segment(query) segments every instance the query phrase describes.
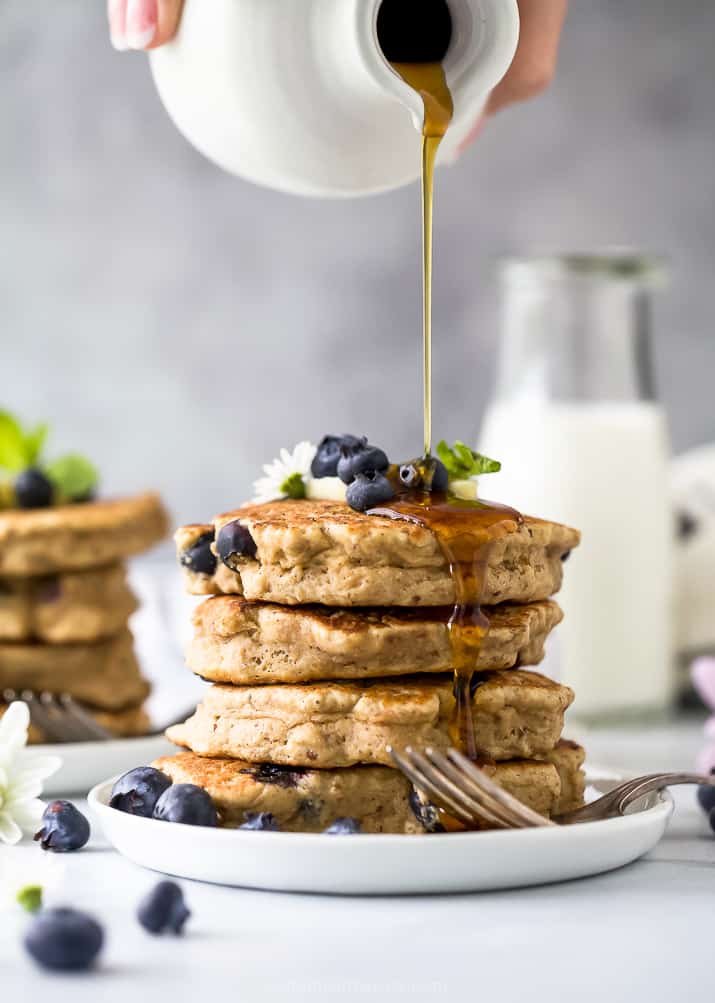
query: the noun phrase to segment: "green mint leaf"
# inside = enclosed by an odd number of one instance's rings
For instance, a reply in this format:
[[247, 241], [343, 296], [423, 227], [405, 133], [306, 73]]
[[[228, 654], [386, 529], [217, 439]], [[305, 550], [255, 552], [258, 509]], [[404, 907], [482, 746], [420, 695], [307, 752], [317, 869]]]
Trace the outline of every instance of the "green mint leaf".
[[16, 899], [17, 903], [30, 913], [38, 912], [41, 908], [43, 903], [43, 888], [39, 885], [26, 885], [17, 892]]
[[287, 498], [296, 499], [304, 498], [306, 495], [306, 486], [301, 474], [296, 471], [287, 477], [280, 486], [281, 494]]
[[49, 430], [49, 424], [43, 423], [31, 430], [24, 435], [24, 443], [26, 462], [28, 466], [34, 466], [38, 462], [46, 441]]
[[57, 489], [60, 499], [68, 501], [83, 499], [93, 492], [98, 482], [98, 474], [96, 469], [90, 461], [78, 454], [66, 454], [46, 466], [45, 471]]
[[450, 480], [460, 480], [488, 473], [497, 472], [502, 468], [500, 462], [476, 452], [460, 440], [456, 440], [451, 448], [444, 439], [438, 443], [436, 449], [438, 457], [446, 467]]
[[25, 469], [28, 465], [26, 457], [25, 438], [20, 423], [8, 412], [0, 411], [0, 467], [15, 473]]

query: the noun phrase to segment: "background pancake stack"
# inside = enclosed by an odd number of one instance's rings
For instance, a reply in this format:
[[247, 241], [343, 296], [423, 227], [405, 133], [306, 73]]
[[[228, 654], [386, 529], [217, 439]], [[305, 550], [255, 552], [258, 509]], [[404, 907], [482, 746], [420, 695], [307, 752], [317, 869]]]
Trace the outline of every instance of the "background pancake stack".
[[[126, 580], [124, 559], [147, 549], [166, 535], [167, 517], [158, 497], [149, 494], [123, 500], [0, 512], [0, 714], [10, 693], [28, 690], [70, 695], [84, 705], [101, 725], [117, 736], [141, 735], [149, 731], [149, 720], [143, 708], [150, 686], [141, 676], [127, 623], [137, 604]], [[47, 737], [33, 725], [29, 739], [34, 742], [46, 741]]]
[[[435, 538], [423, 527], [355, 513], [344, 504], [303, 500], [248, 506], [217, 519], [214, 525], [183, 526], [175, 537], [190, 593], [214, 595], [197, 607], [187, 658], [190, 669], [213, 684], [191, 719], [168, 730], [168, 738], [189, 751], [157, 762], [175, 781], [199, 783], [209, 791], [227, 824], [241, 824], [257, 812], [271, 812], [282, 830], [320, 831], [342, 816], [356, 818], [364, 831], [418, 832], [435, 827], [436, 817], [392, 766], [386, 746], [448, 746], [454, 705], [449, 628], [451, 577]], [[522, 526], [506, 515], [489, 546], [484, 585], [490, 629], [480, 652], [472, 690], [473, 712], [480, 759], [502, 785], [536, 810], [548, 815], [577, 806], [583, 795], [582, 749], [559, 738], [573, 691], [521, 666], [540, 662], [546, 637], [563, 616], [557, 604], [548, 598], [560, 586], [564, 556], [578, 543], [578, 533], [565, 527], [528, 518]]]

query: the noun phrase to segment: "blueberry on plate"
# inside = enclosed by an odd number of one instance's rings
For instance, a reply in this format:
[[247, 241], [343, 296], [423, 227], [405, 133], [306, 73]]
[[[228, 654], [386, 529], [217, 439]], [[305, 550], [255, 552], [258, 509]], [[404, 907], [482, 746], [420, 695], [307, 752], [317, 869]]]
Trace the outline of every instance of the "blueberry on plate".
[[314, 458], [311, 465], [311, 473], [314, 478], [332, 477], [337, 476], [337, 467], [342, 454], [340, 450], [357, 448], [366, 441], [352, 435], [347, 434], [339, 436], [331, 435], [325, 435], [319, 444]]
[[384, 473], [389, 467], [388, 457], [382, 449], [363, 442], [360, 446], [352, 449], [343, 448], [341, 457], [338, 463], [337, 470], [338, 475], [343, 482], [349, 485], [359, 474], [373, 472]]
[[217, 560], [211, 549], [214, 538], [214, 532], [210, 531], [200, 536], [192, 546], [183, 551], [180, 555], [180, 564], [193, 572], [211, 575], [215, 572]]
[[56, 800], [47, 805], [42, 816], [42, 824], [40, 829], [34, 836], [34, 841], [39, 841], [43, 850], [49, 850], [55, 852], [64, 852], [77, 850], [83, 847], [88, 841], [90, 834], [90, 826], [87, 819], [71, 802], [64, 800]]
[[349, 835], [361, 833], [361, 825], [357, 819], [350, 817], [339, 817], [327, 828], [324, 831], [325, 834], [336, 835]]
[[237, 520], [233, 520], [222, 527], [218, 534], [216, 541], [216, 550], [221, 561], [232, 570], [236, 570], [237, 564], [236, 558], [245, 557], [253, 558], [256, 554], [257, 548], [250, 531]]
[[53, 908], [42, 910], [32, 922], [24, 938], [25, 948], [35, 961], [45, 968], [60, 971], [79, 971], [88, 969], [96, 959], [105, 939], [102, 928], [89, 914], [70, 908]]
[[[715, 786], [706, 786], [702, 785], [697, 788], [697, 796], [699, 804], [706, 814], [710, 814], [715, 808]], [[712, 776], [715, 776], [715, 769], [710, 771]]]
[[161, 796], [172, 784], [171, 779], [161, 771], [149, 766], [142, 766], [129, 771], [121, 776], [115, 783], [112, 789], [109, 803], [111, 807], [123, 812], [144, 817], [152, 817], [157, 802]]
[[269, 812], [246, 812], [244, 816], [244, 821], [238, 828], [242, 830], [263, 831], [279, 831], [279, 826], [273, 814]]
[[392, 486], [384, 474], [373, 472], [372, 474], [360, 472], [348, 486], [346, 492], [346, 500], [349, 506], [358, 511], [364, 512], [371, 508], [378, 506], [390, 500], [395, 494]]
[[214, 827], [218, 826], [218, 816], [212, 800], [208, 793], [202, 788], [193, 784], [175, 784], [168, 788], [159, 798], [154, 809], [153, 817], [160, 820], [191, 825]]
[[190, 915], [190, 911], [186, 906], [182, 890], [178, 884], [172, 881], [163, 880], [156, 884], [140, 904], [137, 911], [137, 918], [144, 929], [153, 934], [162, 934], [168, 931], [179, 936], [183, 931], [184, 924]]
[[35, 468], [28, 468], [17, 476], [14, 487], [17, 504], [20, 508], [28, 509], [49, 507], [52, 503], [53, 497], [53, 485], [46, 475], [41, 471]]

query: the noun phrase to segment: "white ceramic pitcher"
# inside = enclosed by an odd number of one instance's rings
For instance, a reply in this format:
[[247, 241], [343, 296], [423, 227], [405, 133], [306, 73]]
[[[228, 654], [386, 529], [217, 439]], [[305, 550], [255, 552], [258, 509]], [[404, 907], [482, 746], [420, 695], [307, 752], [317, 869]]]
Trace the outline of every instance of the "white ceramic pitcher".
[[[418, 177], [420, 164], [415, 142], [415, 127], [421, 128], [423, 113], [420, 98], [392, 70], [377, 42], [377, 17], [382, 0], [186, 0], [180, 32], [174, 42], [151, 53], [151, 65], [160, 96], [176, 126], [202, 153], [228, 171], [265, 186], [295, 194], [326, 197], [349, 197], [382, 191], [408, 183]], [[477, 119], [487, 95], [504, 74], [514, 55], [518, 37], [517, 0], [447, 0], [452, 21], [452, 38], [444, 63], [455, 106], [455, 120], [442, 146], [441, 159], [449, 159]]]

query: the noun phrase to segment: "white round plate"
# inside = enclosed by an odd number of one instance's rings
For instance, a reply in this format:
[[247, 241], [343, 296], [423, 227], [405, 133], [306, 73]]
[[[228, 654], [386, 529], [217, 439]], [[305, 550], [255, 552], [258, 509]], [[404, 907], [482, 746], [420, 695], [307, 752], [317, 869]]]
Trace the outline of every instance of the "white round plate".
[[77, 743], [34, 745], [28, 748], [27, 755], [31, 756], [37, 753], [59, 757], [63, 761], [60, 770], [43, 783], [43, 795], [52, 797], [62, 794], [85, 793], [107, 775], [116, 775], [165, 755], [176, 753], [176, 748], [161, 735]]
[[[584, 877], [611, 870], [636, 860], [655, 846], [663, 834], [674, 805], [666, 792], [643, 800], [639, 809], [621, 818], [569, 826], [472, 833], [435, 834], [427, 836], [381, 835], [327, 836], [320, 834], [280, 833], [197, 827], [137, 817], [108, 807], [112, 779], [96, 786], [89, 794], [89, 804], [110, 843], [122, 854], [142, 866], [170, 875], [225, 885], [281, 891], [344, 894], [409, 894], [476, 891], [520, 887]], [[611, 771], [588, 769], [588, 780], [603, 792], [623, 778]]]

